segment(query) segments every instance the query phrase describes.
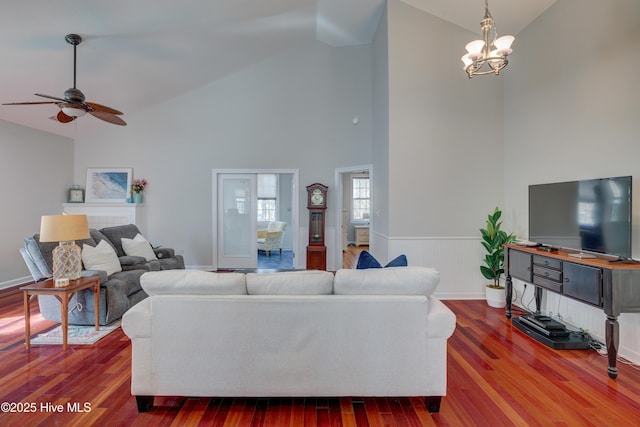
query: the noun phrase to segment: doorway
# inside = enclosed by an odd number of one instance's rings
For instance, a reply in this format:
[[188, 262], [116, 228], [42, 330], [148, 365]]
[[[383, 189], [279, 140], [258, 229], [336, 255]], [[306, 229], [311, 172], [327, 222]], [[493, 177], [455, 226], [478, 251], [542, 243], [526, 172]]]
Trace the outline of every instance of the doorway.
[[373, 222], [372, 208], [374, 195], [372, 189], [373, 167], [369, 164], [336, 169], [335, 177], [336, 183], [336, 202], [337, 208], [336, 217], [337, 243], [339, 248], [336, 252], [336, 265], [345, 268], [353, 268], [352, 258], [356, 252], [356, 259], [361, 249], [373, 250], [374, 242], [372, 238]]
[[[296, 255], [298, 247], [298, 170], [268, 169], [213, 169], [212, 174], [212, 220], [213, 266], [215, 270], [234, 269], [294, 269], [298, 266]], [[268, 219], [286, 222], [286, 229], [282, 236], [282, 251], [270, 251], [269, 256], [264, 252], [258, 253], [257, 230], [268, 226]], [[272, 204], [274, 218], [264, 217], [264, 204], [259, 204], [259, 175], [277, 175], [277, 191]]]

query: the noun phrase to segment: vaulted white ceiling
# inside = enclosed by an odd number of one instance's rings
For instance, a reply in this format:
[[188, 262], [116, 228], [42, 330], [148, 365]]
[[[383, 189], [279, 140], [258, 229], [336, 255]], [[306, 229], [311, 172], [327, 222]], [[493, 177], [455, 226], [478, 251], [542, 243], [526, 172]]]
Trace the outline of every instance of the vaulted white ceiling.
[[[333, 46], [371, 43], [383, 6], [384, 0], [125, 0], [110, 0], [101, 2], [70, 0], [34, 0], [5, 3], [0, 19], [0, 103], [46, 100], [33, 95], [39, 93], [62, 97], [65, 90], [73, 86], [73, 48], [63, 40], [67, 33], [79, 33], [85, 40], [78, 46], [77, 86], [90, 101], [121, 109], [126, 116], [190, 91], [289, 48], [303, 45], [316, 39]], [[47, 119], [57, 113], [56, 105], [0, 106], [0, 119], [73, 138], [77, 127], [97, 128], [111, 125], [88, 116], [68, 125]], [[484, 2], [480, 0], [401, 0], [410, 5], [474, 32], [480, 33], [479, 22], [484, 14]], [[556, 1], [554, 0], [491, 0], [489, 6], [502, 34], [516, 34]]]

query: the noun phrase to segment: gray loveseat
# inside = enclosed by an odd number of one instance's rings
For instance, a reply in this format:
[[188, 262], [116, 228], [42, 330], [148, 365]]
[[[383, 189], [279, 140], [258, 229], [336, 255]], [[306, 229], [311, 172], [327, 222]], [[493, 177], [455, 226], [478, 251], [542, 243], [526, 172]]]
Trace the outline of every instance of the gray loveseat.
[[[172, 248], [153, 248], [158, 259], [149, 261], [139, 256], [126, 256], [122, 244], [122, 238], [132, 239], [140, 232], [134, 224], [89, 230], [91, 238], [75, 242], [82, 248], [84, 244], [94, 247], [103, 239], [113, 247], [123, 270], [107, 276], [106, 271], [94, 270], [83, 270], [83, 276], [101, 276], [100, 297], [100, 325], [106, 325], [120, 318], [128, 309], [148, 296], [140, 286], [140, 276], [148, 271], [155, 271], [177, 269], [184, 269], [184, 261], [182, 255], [176, 255]], [[46, 280], [52, 276], [52, 251], [59, 244], [39, 241], [39, 234], [25, 239], [25, 246], [20, 251], [35, 281]], [[93, 294], [91, 290], [77, 292], [70, 303], [69, 324], [84, 325], [93, 325], [95, 311]], [[46, 319], [60, 322], [60, 302], [53, 296], [40, 295], [38, 299], [41, 313]]]

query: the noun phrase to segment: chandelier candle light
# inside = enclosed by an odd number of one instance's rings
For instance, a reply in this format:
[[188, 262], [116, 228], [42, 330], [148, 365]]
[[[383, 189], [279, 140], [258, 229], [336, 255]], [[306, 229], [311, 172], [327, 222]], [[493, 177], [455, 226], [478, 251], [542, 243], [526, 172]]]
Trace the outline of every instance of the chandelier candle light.
[[500, 71], [507, 66], [508, 62], [507, 57], [512, 51], [511, 46], [515, 39], [514, 36], [506, 35], [498, 38], [496, 27], [488, 8], [488, 0], [485, 0], [485, 15], [480, 23], [482, 30], [483, 39], [470, 42], [465, 47], [468, 53], [464, 55], [461, 59], [464, 64], [464, 68], [470, 79], [475, 75], [485, 75], [493, 73], [499, 75]]
[[40, 242], [59, 242], [59, 246], [55, 247], [52, 252], [53, 258], [53, 280], [65, 278], [71, 280], [81, 278], [82, 264], [81, 251], [79, 246], [75, 244], [76, 240], [88, 239], [90, 237], [87, 218], [87, 215], [51, 215], [49, 216], [42, 216], [41, 220], [40, 237]]

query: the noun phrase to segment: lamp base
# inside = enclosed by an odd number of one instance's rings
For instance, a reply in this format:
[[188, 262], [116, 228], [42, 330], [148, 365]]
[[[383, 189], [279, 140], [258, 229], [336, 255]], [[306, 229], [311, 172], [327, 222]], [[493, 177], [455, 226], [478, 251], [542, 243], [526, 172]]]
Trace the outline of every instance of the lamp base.
[[73, 242], [60, 242], [59, 246], [55, 247], [52, 252], [53, 258], [53, 279], [66, 278], [70, 280], [75, 280], [81, 277], [82, 265], [81, 250], [79, 246]]

